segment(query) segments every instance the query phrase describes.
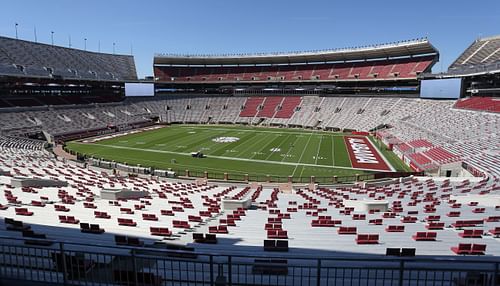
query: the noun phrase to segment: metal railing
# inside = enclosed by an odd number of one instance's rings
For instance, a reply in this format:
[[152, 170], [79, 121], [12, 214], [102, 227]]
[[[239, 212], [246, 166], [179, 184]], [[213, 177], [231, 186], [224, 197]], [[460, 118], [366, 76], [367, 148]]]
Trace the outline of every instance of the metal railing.
[[[76, 152], [64, 147], [65, 151], [76, 155], [80, 158], [85, 158], [90, 165], [107, 169], [115, 169], [131, 173], [148, 174], [163, 176], [158, 174], [175, 174], [175, 177], [186, 178], [204, 178], [209, 180], [239, 182], [258, 182], [281, 183], [309, 183], [328, 184], [345, 183], [367, 181], [388, 178], [394, 178], [424, 175], [422, 172], [375, 172], [366, 174], [322, 177], [310, 176], [306, 177], [292, 176], [260, 175], [251, 173], [247, 174], [207, 171], [196, 169], [188, 169], [171, 168], [164, 170], [156, 169], [112, 161], [102, 159], [88, 158], [84, 154]], [[168, 177], [169, 175], [164, 175]]]
[[492, 257], [482, 259], [461, 257], [432, 258], [398, 257], [394, 258], [378, 256], [371, 258], [310, 258], [285, 255], [274, 257], [211, 254], [186, 251], [178, 251], [146, 247], [134, 248], [54, 242], [49, 246], [25, 245], [40, 242], [13, 238], [0, 238], [0, 283], [4, 282], [13, 284], [19, 281], [35, 281], [47, 284], [74, 285], [307, 285], [376, 285], [384, 286], [423, 285], [454, 285], [487, 286], [500, 285], [499, 266], [500, 260]]

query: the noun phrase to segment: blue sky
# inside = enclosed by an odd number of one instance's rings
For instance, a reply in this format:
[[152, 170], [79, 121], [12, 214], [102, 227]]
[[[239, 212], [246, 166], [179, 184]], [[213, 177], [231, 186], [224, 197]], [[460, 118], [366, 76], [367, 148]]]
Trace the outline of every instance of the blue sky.
[[58, 45], [67, 46], [71, 35], [72, 47], [84, 48], [84, 38], [87, 38], [87, 49], [97, 51], [99, 40], [102, 52], [112, 52], [114, 41], [117, 53], [129, 54], [132, 46], [139, 77], [152, 74], [152, 61], [154, 53], [235, 53], [312, 50], [349, 47], [428, 37], [441, 53], [441, 60], [434, 68], [435, 73], [445, 69], [477, 37], [500, 34], [500, 1], [496, 0], [471, 1], [459, 0], [422, 0], [418, 1], [392, 0], [370, 1], [328, 0], [311, 1], [279, 0], [258, 0], [248, 1], [226, 0], [133, 1], [121, 0], [33, 0], [29, 1], [18, 0], [14, 1], [3, 1], [0, 13], [0, 35], [15, 37], [15, 23], [19, 24], [18, 28], [19, 38], [34, 41], [34, 27], [36, 26], [38, 42], [50, 43], [50, 33], [54, 30], [54, 42]]

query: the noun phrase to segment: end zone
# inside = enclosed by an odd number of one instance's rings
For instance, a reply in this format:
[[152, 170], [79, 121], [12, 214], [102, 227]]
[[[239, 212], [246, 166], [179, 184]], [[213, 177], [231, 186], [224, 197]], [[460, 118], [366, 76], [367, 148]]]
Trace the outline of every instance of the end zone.
[[392, 169], [373, 145], [367, 137], [355, 136], [344, 136], [344, 140], [348, 151], [351, 162], [353, 168], [368, 169], [378, 170], [383, 171], [392, 171]]

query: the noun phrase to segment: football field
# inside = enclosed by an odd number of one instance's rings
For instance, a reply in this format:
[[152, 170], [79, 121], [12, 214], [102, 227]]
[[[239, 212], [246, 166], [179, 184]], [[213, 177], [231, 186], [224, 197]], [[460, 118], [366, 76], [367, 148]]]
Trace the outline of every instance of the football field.
[[[364, 136], [318, 131], [295, 129], [259, 128], [217, 125], [175, 125], [167, 127], [95, 141], [87, 140], [70, 142], [66, 145], [71, 150], [95, 157], [134, 165], [138, 164], [159, 169], [171, 168], [178, 172], [190, 171], [224, 173], [242, 175], [247, 174], [255, 176], [282, 176], [305, 177], [314, 176], [319, 177], [346, 176], [384, 171], [405, 170], [392, 158], [386, 158], [387, 153], [381, 152], [372, 139]], [[206, 158], [193, 158], [191, 152], [202, 152]]]

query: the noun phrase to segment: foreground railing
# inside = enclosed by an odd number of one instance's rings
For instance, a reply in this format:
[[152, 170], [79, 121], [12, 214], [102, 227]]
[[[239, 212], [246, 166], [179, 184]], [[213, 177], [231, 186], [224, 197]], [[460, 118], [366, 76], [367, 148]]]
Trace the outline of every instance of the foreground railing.
[[375, 256], [371, 258], [313, 258], [290, 256], [289, 252], [281, 256], [220, 255], [167, 249], [167, 245], [153, 245], [160, 248], [143, 247], [139, 248], [116, 247], [105, 245], [91, 245], [57, 242], [44, 246], [36, 245], [47, 241], [6, 238], [0, 238], [0, 284], [13, 285], [19, 281], [37, 281], [45, 284], [78, 285], [379, 285], [383, 286], [388, 285], [462, 285], [487, 286], [500, 285], [499, 266], [500, 260], [495, 257], [485, 257], [481, 259], [475, 257], [411, 258]]

